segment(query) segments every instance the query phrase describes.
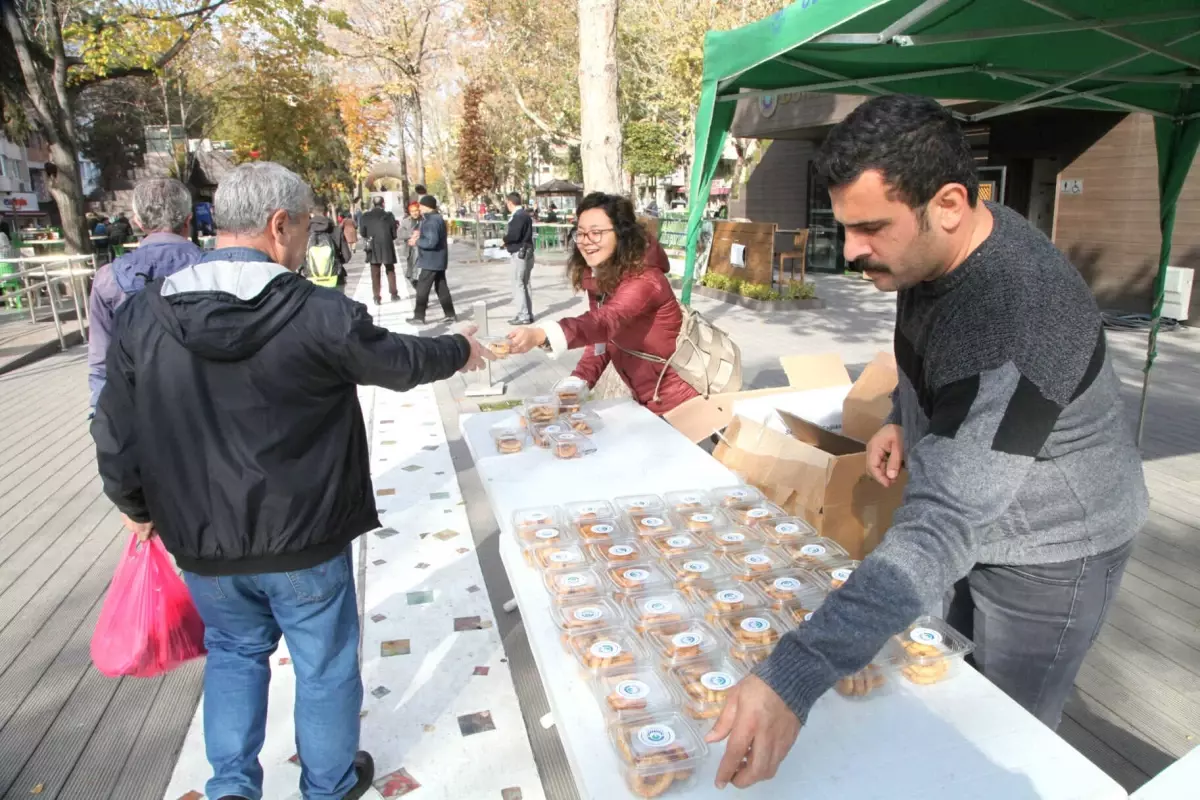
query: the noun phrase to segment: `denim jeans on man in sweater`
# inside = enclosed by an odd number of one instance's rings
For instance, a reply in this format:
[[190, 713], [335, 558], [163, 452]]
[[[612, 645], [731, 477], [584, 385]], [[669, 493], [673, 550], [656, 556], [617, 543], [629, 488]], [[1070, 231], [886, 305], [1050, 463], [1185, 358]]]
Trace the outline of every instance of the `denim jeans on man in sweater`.
[[358, 658], [359, 625], [350, 549], [312, 568], [290, 572], [208, 577], [185, 572], [184, 577], [206, 627], [205, 639], [208, 655], [205, 669], [203, 714], [206, 754], [215, 774], [205, 788], [210, 799], [231, 795], [257, 800], [262, 796], [263, 770], [257, 758], [264, 743], [271, 655], [276, 650], [281, 634], [287, 641], [289, 653], [296, 680], [294, 712], [297, 750], [301, 766], [300, 787], [304, 800], [341, 800], [357, 783], [354, 760], [358, 748], [362, 687]]
[[1009, 566], [977, 564], [966, 577], [957, 582], [946, 605], [946, 621], [975, 642], [976, 648], [970, 658], [975, 667], [988, 679], [1053, 730], [1058, 727], [1064, 706], [1087, 652], [1098, 635], [1117, 591], [1133, 545], [1131, 541], [1106, 553], [1059, 563]]

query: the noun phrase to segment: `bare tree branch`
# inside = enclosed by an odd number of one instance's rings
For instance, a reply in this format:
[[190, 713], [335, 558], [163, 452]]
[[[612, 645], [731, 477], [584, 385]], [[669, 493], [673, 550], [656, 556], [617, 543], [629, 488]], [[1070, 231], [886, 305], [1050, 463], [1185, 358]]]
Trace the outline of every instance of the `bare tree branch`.
[[572, 136], [560, 130], [556, 130], [549, 125], [528, 107], [521, 92], [515, 84], [509, 82], [509, 86], [519, 109], [531, 122], [546, 134], [569, 145], [576, 146], [580, 145], [580, 138]]

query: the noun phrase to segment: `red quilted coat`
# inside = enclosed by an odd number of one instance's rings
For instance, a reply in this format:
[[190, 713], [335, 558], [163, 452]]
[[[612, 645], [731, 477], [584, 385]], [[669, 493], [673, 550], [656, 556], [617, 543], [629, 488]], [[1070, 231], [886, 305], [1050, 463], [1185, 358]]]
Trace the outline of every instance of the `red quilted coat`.
[[654, 400], [656, 387], [664, 367], [620, 350], [638, 351], [670, 359], [673, 354], [682, 319], [680, 308], [666, 275], [670, 269], [666, 253], [657, 241], [651, 241], [644, 260], [645, 270], [640, 274], [626, 276], [613, 293], [602, 301], [590, 269], [584, 269], [582, 284], [587, 293], [590, 309], [588, 313], [545, 326], [554, 350], [566, 348], [587, 347], [573, 374], [594, 387], [610, 361], [637, 401], [657, 414], [663, 414], [699, 394], [669, 367], [658, 389], [658, 400]]

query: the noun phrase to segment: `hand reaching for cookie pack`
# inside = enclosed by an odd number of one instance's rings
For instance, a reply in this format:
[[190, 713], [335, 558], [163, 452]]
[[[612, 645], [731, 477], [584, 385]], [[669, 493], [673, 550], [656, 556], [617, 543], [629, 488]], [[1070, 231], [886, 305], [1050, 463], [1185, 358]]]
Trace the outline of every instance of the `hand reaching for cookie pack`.
[[714, 727], [704, 739], [711, 744], [727, 738], [725, 753], [717, 770], [716, 785], [720, 790], [730, 783], [741, 790], [774, 777], [779, 765], [788, 754], [799, 733], [801, 722], [779, 695], [757, 676], [749, 675], [729, 691], [725, 706]]

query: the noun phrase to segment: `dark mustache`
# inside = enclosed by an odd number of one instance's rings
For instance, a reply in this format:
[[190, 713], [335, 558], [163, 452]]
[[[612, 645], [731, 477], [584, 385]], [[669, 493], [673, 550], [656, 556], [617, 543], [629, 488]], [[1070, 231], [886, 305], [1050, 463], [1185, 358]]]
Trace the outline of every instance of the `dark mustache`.
[[887, 266], [881, 263], [873, 261], [867, 258], [860, 258], [853, 261], [853, 268], [863, 271], [881, 272], [891, 274], [892, 270]]

